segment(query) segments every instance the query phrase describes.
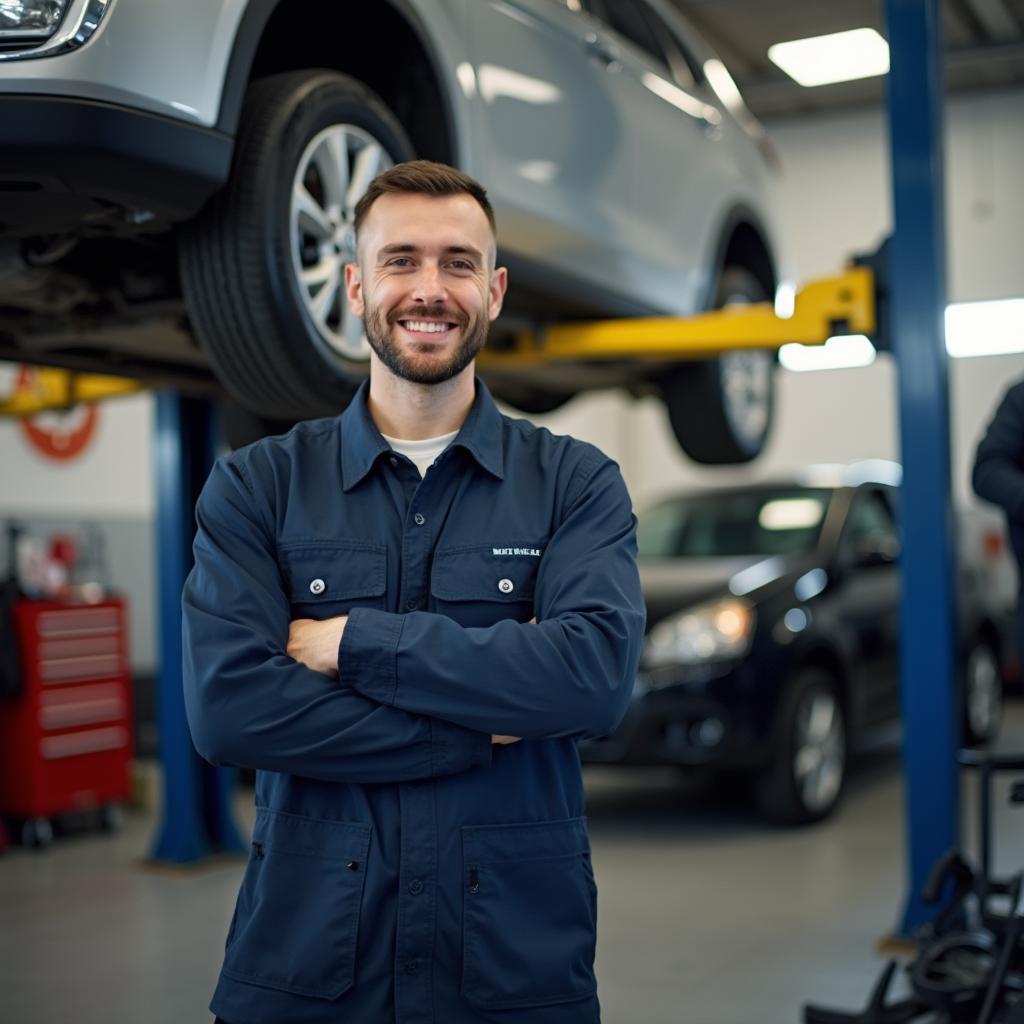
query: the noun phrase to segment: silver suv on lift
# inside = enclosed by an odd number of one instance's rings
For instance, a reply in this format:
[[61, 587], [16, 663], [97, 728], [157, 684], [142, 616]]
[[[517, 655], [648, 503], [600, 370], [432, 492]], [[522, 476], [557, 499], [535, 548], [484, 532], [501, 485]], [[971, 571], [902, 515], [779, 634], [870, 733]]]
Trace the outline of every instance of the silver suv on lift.
[[[725, 68], [666, 0], [381, 0], [327, 4], [309, 0], [20, 0], [0, 5], [0, 358], [153, 378], [187, 388], [209, 386], [212, 373], [236, 401], [262, 418], [284, 420], [335, 413], [368, 371], [368, 346], [344, 299], [341, 268], [353, 257], [352, 208], [375, 173], [417, 155], [455, 164], [486, 183], [498, 216], [501, 261], [511, 269], [512, 290], [490, 344], [500, 349], [521, 329], [569, 319], [689, 313], [773, 296], [778, 265], [766, 221], [771, 151]], [[678, 441], [695, 460], [707, 463], [747, 462], [764, 447], [772, 416], [774, 354], [746, 351], [707, 361], [586, 363], [488, 373], [495, 395], [526, 412], [548, 412], [582, 390], [614, 386], [663, 397]]]

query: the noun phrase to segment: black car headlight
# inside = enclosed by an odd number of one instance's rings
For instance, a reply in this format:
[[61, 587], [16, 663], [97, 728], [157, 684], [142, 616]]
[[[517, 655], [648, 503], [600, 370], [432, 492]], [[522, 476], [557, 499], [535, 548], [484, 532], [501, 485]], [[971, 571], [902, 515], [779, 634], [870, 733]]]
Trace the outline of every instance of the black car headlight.
[[0, 42], [14, 38], [28, 40], [32, 39], [41, 40], [46, 39], [54, 33], [60, 24], [70, 0], [0, 0]]
[[743, 656], [749, 649], [755, 622], [755, 612], [751, 603], [740, 598], [729, 597], [700, 604], [664, 619], [653, 628], [647, 636], [642, 661], [643, 666], [650, 668], [672, 664], [691, 665], [706, 661], [732, 660]]

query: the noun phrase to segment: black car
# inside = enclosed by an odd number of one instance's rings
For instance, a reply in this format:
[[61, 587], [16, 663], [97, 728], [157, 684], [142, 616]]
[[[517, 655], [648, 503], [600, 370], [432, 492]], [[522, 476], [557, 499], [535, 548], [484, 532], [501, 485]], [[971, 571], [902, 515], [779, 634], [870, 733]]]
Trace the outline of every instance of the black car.
[[[848, 753], [867, 728], [899, 715], [900, 589], [897, 466], [883, 464], [808, 472], [807, 479], [717, 490], [663, 500], [640, 517], [640, 565], [648, 612], [648, 632], [632, 703], [624, 721], [612, 736], [579, 744], [583, 761], [679, 766], [750, 774], [761, 811], [774, 820], [808, 823], [831, 813], [842, 793]], [[959, 673], [965, 742], [976, 743], [993, 739], [1001, 720], [1003, 640], [996, 615], [987, 606], [981, 571], [964, 564], [958, 569]]]

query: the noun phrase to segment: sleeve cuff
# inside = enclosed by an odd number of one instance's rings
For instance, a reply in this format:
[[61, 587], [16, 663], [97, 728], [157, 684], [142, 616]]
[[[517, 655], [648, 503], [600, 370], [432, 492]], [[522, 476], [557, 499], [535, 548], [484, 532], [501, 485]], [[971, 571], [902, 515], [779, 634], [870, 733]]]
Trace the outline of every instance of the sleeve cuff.
[[491, 736], [455, 725], [439, 719], [430, 719], [431, 725], [432, 755], [432, 768], [434, 776], [445, 776], [459, 773], [473, 767], [489, 767], [491, 763], [492, 743]]
[[338, 658], [339, 682], [381, 704], [394, 705], [397, 685], [397, 650], [404, 626], [404, 616], [365, 608], [356, 608], [351, 611], [339, 645]]

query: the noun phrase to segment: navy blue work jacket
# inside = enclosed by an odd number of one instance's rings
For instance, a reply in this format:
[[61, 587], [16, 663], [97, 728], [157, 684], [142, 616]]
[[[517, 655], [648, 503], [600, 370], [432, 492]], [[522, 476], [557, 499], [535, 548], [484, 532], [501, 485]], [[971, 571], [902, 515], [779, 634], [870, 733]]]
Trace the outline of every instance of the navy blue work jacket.
[[[597, 911], [576, 739], [614, 731], [631, 697], [645, 616], [635, 559], [635, 518], [617, 465], [594, 447], [502, 415], [479, 380], [473, 407], [457, 437], [421, 479], [413, 463], [392, 451], [368, 415], [365, 384], [341, 417], [303, 423], [284, 436], [262, 440], [217, 462], [198, 502], [195, 564], [184, 591], [184, 687], [195, 747], [209, 761], [256, 768], [257, 821], [212, 1009], [230, 1024], [595, 1024], [600, 1018], [593, 970]], [[338, 655], [339, 679], [312, 671], [285, 654], [290, 619], [349, 616]], [[520, 743], [492, 747], [492, 734], [523, 737]]]

